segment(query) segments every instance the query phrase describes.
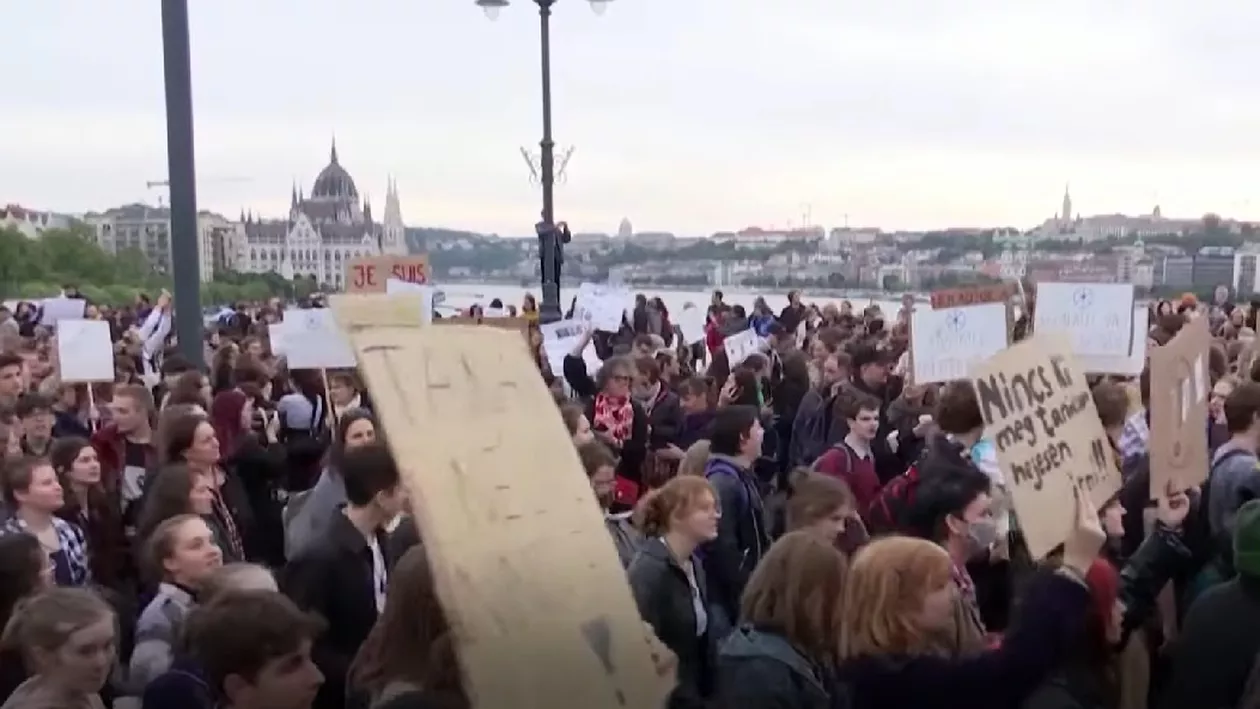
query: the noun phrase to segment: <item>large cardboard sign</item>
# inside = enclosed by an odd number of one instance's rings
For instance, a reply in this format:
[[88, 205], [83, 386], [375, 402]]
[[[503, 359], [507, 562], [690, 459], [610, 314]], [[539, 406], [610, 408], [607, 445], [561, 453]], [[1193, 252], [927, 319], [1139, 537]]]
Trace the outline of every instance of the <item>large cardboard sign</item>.
[[373, 393], [374, 406], [409, 490], [440, 598], [455, 634], [457, 653], [472, 703], [480, 709], [512, 707], [620, 707], [650, 709], [662, 707], [674, 682], [659, 676], [646, 633], [598, 505], [551, 396], [517, 334], [494, 327], [461, 326], [427, 327], [419, 321], [424, 308], [419, 295], [333, 295], [329, 304], [357, 354], [360, 371]]
[[1196, 318], [1184, 326], [1169, 343], [1150, 352], [1151, 381], [1150, 406], [1150, 482], [1152, 499], [1164, 497], [1171, 482], [1178, 491], [1201, 485], [1207, 478], [1209, 458], [1207, 434], [1208, 401], [1211, 384], [1208, 369], [1208, 350], [1212, 340], [1205, 318]]
[[448, 316], [432, 320], [434, 324], [443, 326], [456, 325], [483, 325], [505, 330], [510, 330], [520, 332], [528, 336], [530, 320], [520, 317], [488, 317]]
[[1099, 510], [1120, 488], [1121, 480], [1112, 449], [1096, 411], [1084, 374], [1072, 355], [1070, 343], [1063, 337], [1038, 335], [995, 354], [971, 373], [986, 428], [985, 433], [992, 441], [1032, 557], [1041, 558], [1065, 540], [1074, 522], [1074, 488], [1079, 485]]
[[387, 281], [391, 278], [410, 283], [427, 284], [431, 282], [431, 275], [427, 255], [363, 257], [346, 262], [345, 280], [347, 293], [386, 293]]

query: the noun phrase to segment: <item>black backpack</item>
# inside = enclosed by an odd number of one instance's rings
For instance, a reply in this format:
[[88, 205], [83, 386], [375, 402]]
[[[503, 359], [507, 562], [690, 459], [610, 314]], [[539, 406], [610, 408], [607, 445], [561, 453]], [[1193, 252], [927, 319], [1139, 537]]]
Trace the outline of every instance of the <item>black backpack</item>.
[[1251, 455], [1249, 451], [1239, 448], [1227, 452], [1210, 465], [1208, 478], [1201, 487], [1197, 503], [1197, 508], [1187, 521], [1184, 530], [1185, 537], [1190, 540], [1200, 540], [1204, 543], [1194, 543], [1191, 547], [1199, 550], [1200, 561], [1204, 563], [1216, 563], [1225, 578], [1231, 578], [1234, 574], [1232, 554], [1229, 539], [1218, 539], [1213, 535], [1210, 522], [1210, 492], [1213, 473], [1216, 467], [1239, 455]]

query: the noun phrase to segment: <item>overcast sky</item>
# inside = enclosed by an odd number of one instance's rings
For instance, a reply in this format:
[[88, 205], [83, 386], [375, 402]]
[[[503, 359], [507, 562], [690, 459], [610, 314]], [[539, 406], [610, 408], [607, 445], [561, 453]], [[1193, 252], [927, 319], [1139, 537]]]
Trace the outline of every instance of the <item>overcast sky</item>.
[[[556, 142], [577, 147], [557, 196], [558, 213], [578, 231], [614, 231], [625, 216], [639, 229], [694, 235], [749, 226], [799, 225], [807, 208], [819, 224], [909, 228], [1005, 225], [1031, 227], [1058, 209], [1066, 182], [1080, 211], [1146, 213], [1158, 202], [1166, 215], [1197, 216], [1208, 210], [1260, 219], [1260, 200], [1253, 199], [1260, 163], [1260, 46], [1252, 40], [1260, 6], [1216, 0], [1061, 0], [1057, 3], [962, 0], [614, 0], [601, 18], [582, 0], [558, 0], [552, 27]], [[274, 217], [286, 213], [292, 180], [307, 187], [326, 161], [334, 132], [342, 162], [379, 211], [388, 175], [396, 175], [407, 224], [526, 234], [538, 215], [539, 196], [518, 147], [537, 149], [540, 127], [537, 10], [531, 2], [517, 0], [492, 24], [470, 0], [190, 0], [200, 206], [235, 216], [243, 207]], [[76, 212], [158, 197], [144, 182], [166, 177], [160, 9], [153, 0], [5, 0], [5, 98], [0, 106], [0, 202]]]

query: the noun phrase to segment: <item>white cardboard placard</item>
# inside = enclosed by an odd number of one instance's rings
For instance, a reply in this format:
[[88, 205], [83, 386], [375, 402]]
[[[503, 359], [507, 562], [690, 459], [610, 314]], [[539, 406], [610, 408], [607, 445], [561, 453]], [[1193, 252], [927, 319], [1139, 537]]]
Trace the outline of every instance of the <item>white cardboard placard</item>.
[[1002, 302], [980, 305], [939, 309], [916, 308], [912, 314], [911, 338], [913, 370], [913, 381], [917, 384], [945, 382], [966, 378], [972, 368], [1008, 346], [1007, 307]]
[[74, 319], [59, 319], [56, 337], [60, 381], [67, 383], [113, 382], [115, 378], [113, 348], [109, 323], [105, 321]]
[[294, 309], [286, 311], [284, 317], [284, 349], [290, 370], [352, 368], [356, 366], [356, 357], [345, 335], [335, 322], [330, 309], [315, 308], [311, 309]]
[[1068, 336], [1074, 355], [1078, 357], [1086, 356], [1129, 357], [1132, 353], [1132, 331], [1134, 292], [1132, 284], [1097, 283], [1061, 283], [1046, 282], [1038, 284], [1034, 324], [1034, 331], [1040, 333], [1061, 332]]

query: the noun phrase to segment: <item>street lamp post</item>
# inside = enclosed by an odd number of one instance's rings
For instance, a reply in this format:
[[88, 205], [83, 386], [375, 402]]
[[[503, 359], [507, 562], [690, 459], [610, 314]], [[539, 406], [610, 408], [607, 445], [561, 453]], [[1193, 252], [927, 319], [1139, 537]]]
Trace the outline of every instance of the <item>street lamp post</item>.
[[[541, 221], [534, 226], [539, 242], [542, 299], [539, 315], [542, 324], [561, 320], [560, 286], [563, 257], [563, 246], [572, 239], [566, 225], [556, 223], [554, 204], [555, 162], [552, 129], [550, 31], [550, 20], [553, 6], [557, 0], [532, 0], [538, 5], [540, 20], [541, 90], [543, 133], [540, 143], [539, 177], [543, 195]], [[476, 0], [476, 4], [482, 8], [490, 19], [495, 19], [504, 7], [510, 5], [510, 0]], [[591, 8], [601, 15], [610, 0], [589, 0]]]
[[188, 0], [162, 0], [162, 22], [170, 213], [170, 255], [173, 284], [175, 329], [180, 352], [195, 365], [203, 364], [199, 258], [190, 57]]

